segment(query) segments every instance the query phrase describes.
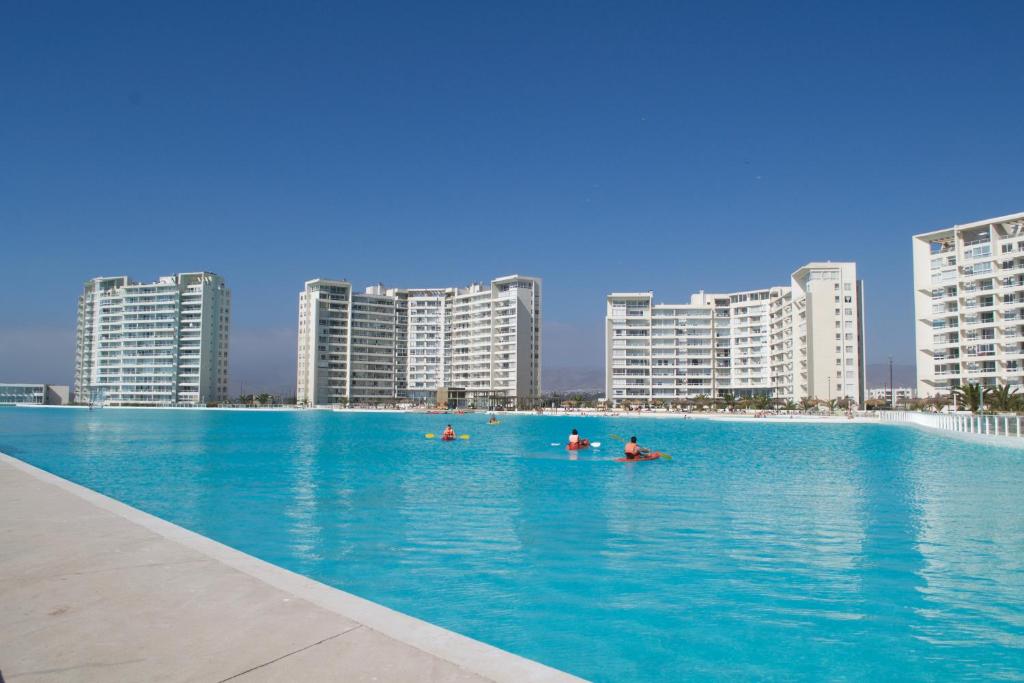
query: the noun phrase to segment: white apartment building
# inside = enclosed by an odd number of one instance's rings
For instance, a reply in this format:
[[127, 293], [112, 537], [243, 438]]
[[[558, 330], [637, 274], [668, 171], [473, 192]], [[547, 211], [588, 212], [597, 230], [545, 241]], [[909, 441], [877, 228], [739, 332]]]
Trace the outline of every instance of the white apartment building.
[[809, 263], [792, 274], [790, 285], [724, 294], [696, 293], [687, 304], [655, 304], [653, 292], [610, 294], [607, 298], [606, 331], [606, 397], [610, 402], [694, 399], [699, 396], [715, 398], [728, 393], [740, 398], [761, 395], [782, 400], [850, 398], [860, 405], [865, 397], [865, 352], [863, 322], [863, 284], [857, 279], [855, 263]]
[[299, 297], [297, 396], [299, 403], [322, 405], [388, 399], [433, 400], [440, 388], [459, 389], [470, 399], [487, 397], [536, 398], [540, 396], [541, 330], [541, 280], [512, 274], [492, 281], [489, 286], [477, 283], [465, 288], [421, 289], [396, 289], [377, 285], [357, 293], [347, 280], [310, 279]]
[[889, 387], [875, 387], [868, 390], [868, 399], [883, 400], [889, 401], [893, 396], [897, 405], [906, 402], [911, 401], [917, 398], [917, 391], [912, 387], [897, 387], [893, 389]]
[[991, 386], [1003, 384], [1019, 388], [1024, 387], [1024, 228], [1023, 212], [915, 235], [913, 241], [917, 384], [918, 396], [925, 397], [946, 393], [969, 382]]
[[111, 405], [195, 405], [228, 400], [228, 348], [230, 309], [230, 293], [221, 277], [213, 273], [199, 272], [165, 276], [152, 283], [138, 283], [125, 276], [95, 278], [86, 282], [78, 303], [75, 369], [75, 395], [78, 402]]
[[398, 329], [406, 335], [406, 353], [398, 353], [397, 373], [405, 382], [396, 387], [398, 395], [416, 399], [429, 399], [435, 394], [438, 387], [452, 387], [452, 318], [455, 289], [414, 289], [404, 291], [407, 305], [407, 316], [404, 320], [399, 316]]

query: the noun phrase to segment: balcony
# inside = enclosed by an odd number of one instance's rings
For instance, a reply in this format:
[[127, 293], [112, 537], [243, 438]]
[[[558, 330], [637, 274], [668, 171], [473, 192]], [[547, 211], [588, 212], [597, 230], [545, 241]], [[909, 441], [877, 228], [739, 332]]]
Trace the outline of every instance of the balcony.
[[972, 247], [965, 245], [964, 256], [965, 260], [991, 259], [992, 255], [991, 245], [987, 242], [983, 243], [974, 242]]
[[988, 325], [995, 325], [994, 316], [990, 315], [974, 316], [976, 315], [966, 315], [963, 320], [963, 326], [970, 328], [975, 328]]

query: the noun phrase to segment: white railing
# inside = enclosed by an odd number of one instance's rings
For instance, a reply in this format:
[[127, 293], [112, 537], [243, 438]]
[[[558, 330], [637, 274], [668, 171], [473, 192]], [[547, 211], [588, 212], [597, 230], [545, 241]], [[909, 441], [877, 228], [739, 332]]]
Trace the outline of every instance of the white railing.
[[1022, 417], [1017, 415], [978, 415], [967, 413], [924, 413], [909, 411], [879, 411], [881, 422], [912, 424], [919, 426], [964, 433], [998, 436], [1019, 437], [1024, 436], [1022, 429]]

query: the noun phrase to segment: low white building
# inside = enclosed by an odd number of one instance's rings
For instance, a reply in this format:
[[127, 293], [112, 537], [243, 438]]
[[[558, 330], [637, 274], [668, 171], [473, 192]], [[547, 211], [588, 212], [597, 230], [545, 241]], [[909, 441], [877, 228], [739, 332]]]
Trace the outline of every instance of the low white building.
[[28, 404], [33, 405], [65, 405], [70, 403], [70, 395], [69, 386], [63, 385], [16, 383], [0, 383], [0, 405]]
[[653, 292], [613, 293], [607, 297], [606, 332], [606, 397], [612, 402], [693, 399], [699, 396], [718, 397], [728, 394], [738, 397], [764, 396], [784, 400], [849, 398], [860, 405], [866, 396], [862, 282], [857, 279], [855, 263], [815, 262], [802, 267], [791, 275], [790, 285], [722, 294], [696, 293], [687, 304], [655, 304]]
[[897, 387], [893, 390], [888, 387], [875, 387], [868, 390], [868, 398], [875, 400], [884, 400], [888, 401], [894, 395], [896, 404], [913, 400], [917, 398], [917, 390], [913, 387]]
[[314, 279], [307, 282], [299, 297], [297, 400], [302, 404], [323, 405], [388, 399], [433, 400], [440, 388], [459, 389], [469, 399], [488, 397], [536, 399], [540, 396], [541, 330], [541, 279], [513, 275], [492, 280], [489, 286], [477, 283], [464, 288], [402, 289], [374, 285], [359, 293], [345, 280]]
[[95, 278], [86, 282], [78, 304], [75, 369], [75, 396], [78, 403], [154, 406], [194, 405], [227, 401], [230, 293], [220, 275], [204, 272], [165, 276], [154, 282], [141, 283], [124, 276]]

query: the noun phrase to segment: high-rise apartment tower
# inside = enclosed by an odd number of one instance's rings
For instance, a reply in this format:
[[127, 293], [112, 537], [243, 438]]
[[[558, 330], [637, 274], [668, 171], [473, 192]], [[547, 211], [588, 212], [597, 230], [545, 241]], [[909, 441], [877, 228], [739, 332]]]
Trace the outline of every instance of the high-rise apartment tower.
[[108, 405], [194, 405], [226, 401], [228, 393], [228, 369], [230, 293], [221, 277], [213, 273], [199, 272], [164, 276], [155, 282], [138, 283], [125, 276], [95, 278], [86, 282], [78, 303], [75, 367], [75, 398], [80, 403], [102, 403]]

